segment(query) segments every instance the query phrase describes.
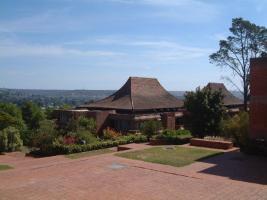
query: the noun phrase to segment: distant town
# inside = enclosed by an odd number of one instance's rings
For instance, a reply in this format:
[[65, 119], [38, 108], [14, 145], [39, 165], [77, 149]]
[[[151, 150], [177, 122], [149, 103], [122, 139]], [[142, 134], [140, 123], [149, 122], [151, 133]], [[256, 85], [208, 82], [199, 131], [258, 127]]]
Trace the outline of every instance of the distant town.
[[[110, 95], [116, 91], [114, 90], [49, 90], [27, 89], [14, 89], [0, 88], [0, 102], [6, 102], [13, 103], [18, 105], [22, 105], [26, 101], [32, 101], [42, 107], [49, 107], [54, 108], [60, 107], [64, 105], [68, 105], [74, 107], [86, 103], [95, 101], [106, 97]], [[184, 95], [186, 91], [169, 91], [172, 95], [182, 100], [184, 99]], [[242, 99], [241, 93], [237, 91], [231, 91], [232, 94], [241, 99]]]

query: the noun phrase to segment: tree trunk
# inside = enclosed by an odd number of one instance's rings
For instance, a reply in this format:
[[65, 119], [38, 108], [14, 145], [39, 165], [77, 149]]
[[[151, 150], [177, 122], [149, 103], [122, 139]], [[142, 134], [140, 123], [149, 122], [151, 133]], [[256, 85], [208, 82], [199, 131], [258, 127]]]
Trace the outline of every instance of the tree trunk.
[[247, 84], [244, 84], [244, 88], [243, 99], [244, 106], [243, 104], [244, 111], [246, 111], [247, 113], [248, 109], [248, 88]]

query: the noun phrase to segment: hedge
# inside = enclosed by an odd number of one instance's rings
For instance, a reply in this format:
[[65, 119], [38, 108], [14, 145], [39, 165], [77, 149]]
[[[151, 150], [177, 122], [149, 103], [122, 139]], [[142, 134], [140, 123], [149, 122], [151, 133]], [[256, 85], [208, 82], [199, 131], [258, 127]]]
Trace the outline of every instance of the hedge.
[[59, 144], [47, 145], [45, 149], [42, 149], [42, 151], [38, 150], [40, 151], [31, 152], [31, 154], [41, 156], [55, 155], [62, 154], [69, 154], [82, 152], [107, 148], [114, 147], [120, 145], [122, 145], [132, 143], [140, 143], [147, 142], [147, 137], [143, 135], [130, 135], [126, 136], [122, 136], [117, 139], [118, 140], [112, 141], [104, 141], [88, 144], [81, 145], [79, 144], [75, 144], [69, 145]]
[[192, 137], [191, 132], [187, 130], [164, 130], [161, 134], [154, 136], [151, 142], [153, 144], [164, 144], [179, 145], [188, 143]]

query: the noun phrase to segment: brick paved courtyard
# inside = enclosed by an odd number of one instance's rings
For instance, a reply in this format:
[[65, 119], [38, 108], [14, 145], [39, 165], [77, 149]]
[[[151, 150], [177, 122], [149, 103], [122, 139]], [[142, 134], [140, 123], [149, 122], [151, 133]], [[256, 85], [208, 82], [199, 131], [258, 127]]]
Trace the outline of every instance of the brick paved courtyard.
[[[72, 160], [61, 156], [42, 158], [28, 158], [19, 153], [13, 153], [5, 155], [0, 155], [0, 163], [5, 163], [14, 167], [14, 169], [0, 172], [0, 199], [22, 199], [24, 200], [31, 199], [35, 200], [40, 199], [136, 199], [140, 200], [145, 199], [240, 199], [267, 199], [267, 159], [253, 156], [246, 156], [238, 152], [227, 152], [225, 154], [215, 157], [180, 168], [127, 159], [115, 156], [111, 153]], [[132, 144], [131, 147], [140, 148], [144, 148], [148, 146], [142, 145]]]

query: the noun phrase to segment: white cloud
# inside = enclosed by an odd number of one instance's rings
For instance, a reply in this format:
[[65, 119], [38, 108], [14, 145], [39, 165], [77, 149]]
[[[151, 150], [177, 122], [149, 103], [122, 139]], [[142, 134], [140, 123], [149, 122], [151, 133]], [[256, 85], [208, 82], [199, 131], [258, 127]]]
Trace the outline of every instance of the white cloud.
[[216, 5], [211, 2], [204, 1], [198, 0], [106, 0], [112, 2], [129, 4], [138, 5], [148, 6], [152, 8], [152, 10], [148, 11], [145, 16], [139, 15], [142, 17], [151, 17], [168, 18], [168, 20], [174, 20], [187, 23], [193, 23], [208, 22], [218, 17], [220, 13], [218, 5]]
[[137, 4], [144, 4], [154, 6], [174, 6], [191, 5], [195, 5], [206, 4], [206, 3], [196, 0], [107, 0], [107, 1], [120, 3]]
[[[15, 40], [0, 40], [0, 57], [10, 61], [13, 58], [29, 59], [40, 65], [47, 61], [50, 63], [54, 64], [58, 62], [65, 63], [72, 62], [81, 65], [85, 65], [89, 63], [91, 65], [105, 67], [112, 67], [116, 66], [126, 68], [133, 68], [137, 69], [141, 67], [142, 69], [147, 70], [156, 66], [170, 66], [177, 65], [182, 62], [186, 62], [201, 59], [206, 59], [213, 49], [181, 44], [179, 42], [163, 39], [141, 39], [139, 38], [107, 36], [108, 37], [86, 39], [82, 40], [65, 42], [64, 44], [49, 44], [43, 45], [39, 44], [25, 43]], [[45, 60], [39, 59], [41, 58], [45, 58]]]
[[7, 57], [28, 56], [58, 56], [71, 56], [92, 57], [100, 57], [104, 56], [107, 57], [122, 56], [123, 54], [124, 53], [110, 51], [100, 50], [83, 50], [70, 48], [66, 48], [61, 46], [55, 45], [41, 45], [23, 44], [11, 42], [7, 43], [1, 43], [0, 48], [0, 57]]
[[[153, 39], [155, 40], [148, 39], [144, 40], [144, 39], [133, 38], [117, 37], [106, 37], [104, 38], [86, 39], [82, 40], [69, 42], [64, 44], [73, 45], [82, 45], [86, 46], [95, 45], [99, 45], [103, 47], [107, 47], [110, 46], [118, 48], [122, 51], [126, 50], [127, 51], [133, 51], [136, 57], [143, 58], [147, 60], [168, 61], [175, 60], [194, 59], [192, 58], [208, 57], [209, 54], [214, 51], [214, 49], [208, 48], [197, 47], [188, 45], [183, 45], [176, 41], [165, 40], [159, 39]], [[132, 55], [127, 55], [130, 56]]]
[[73, 29], [81, 27], [81, 20], [78, 20], [74, 18], [69, 15], [70, 8], [66, 7], [62, 8], [63, 9], [48, 10], [41, 12], [35, 13], [37, 12], [31, 13], [19, 18], [9, 19], [0, 19], [0, 33], [36, 33], [59, 32], [73, 30]]

